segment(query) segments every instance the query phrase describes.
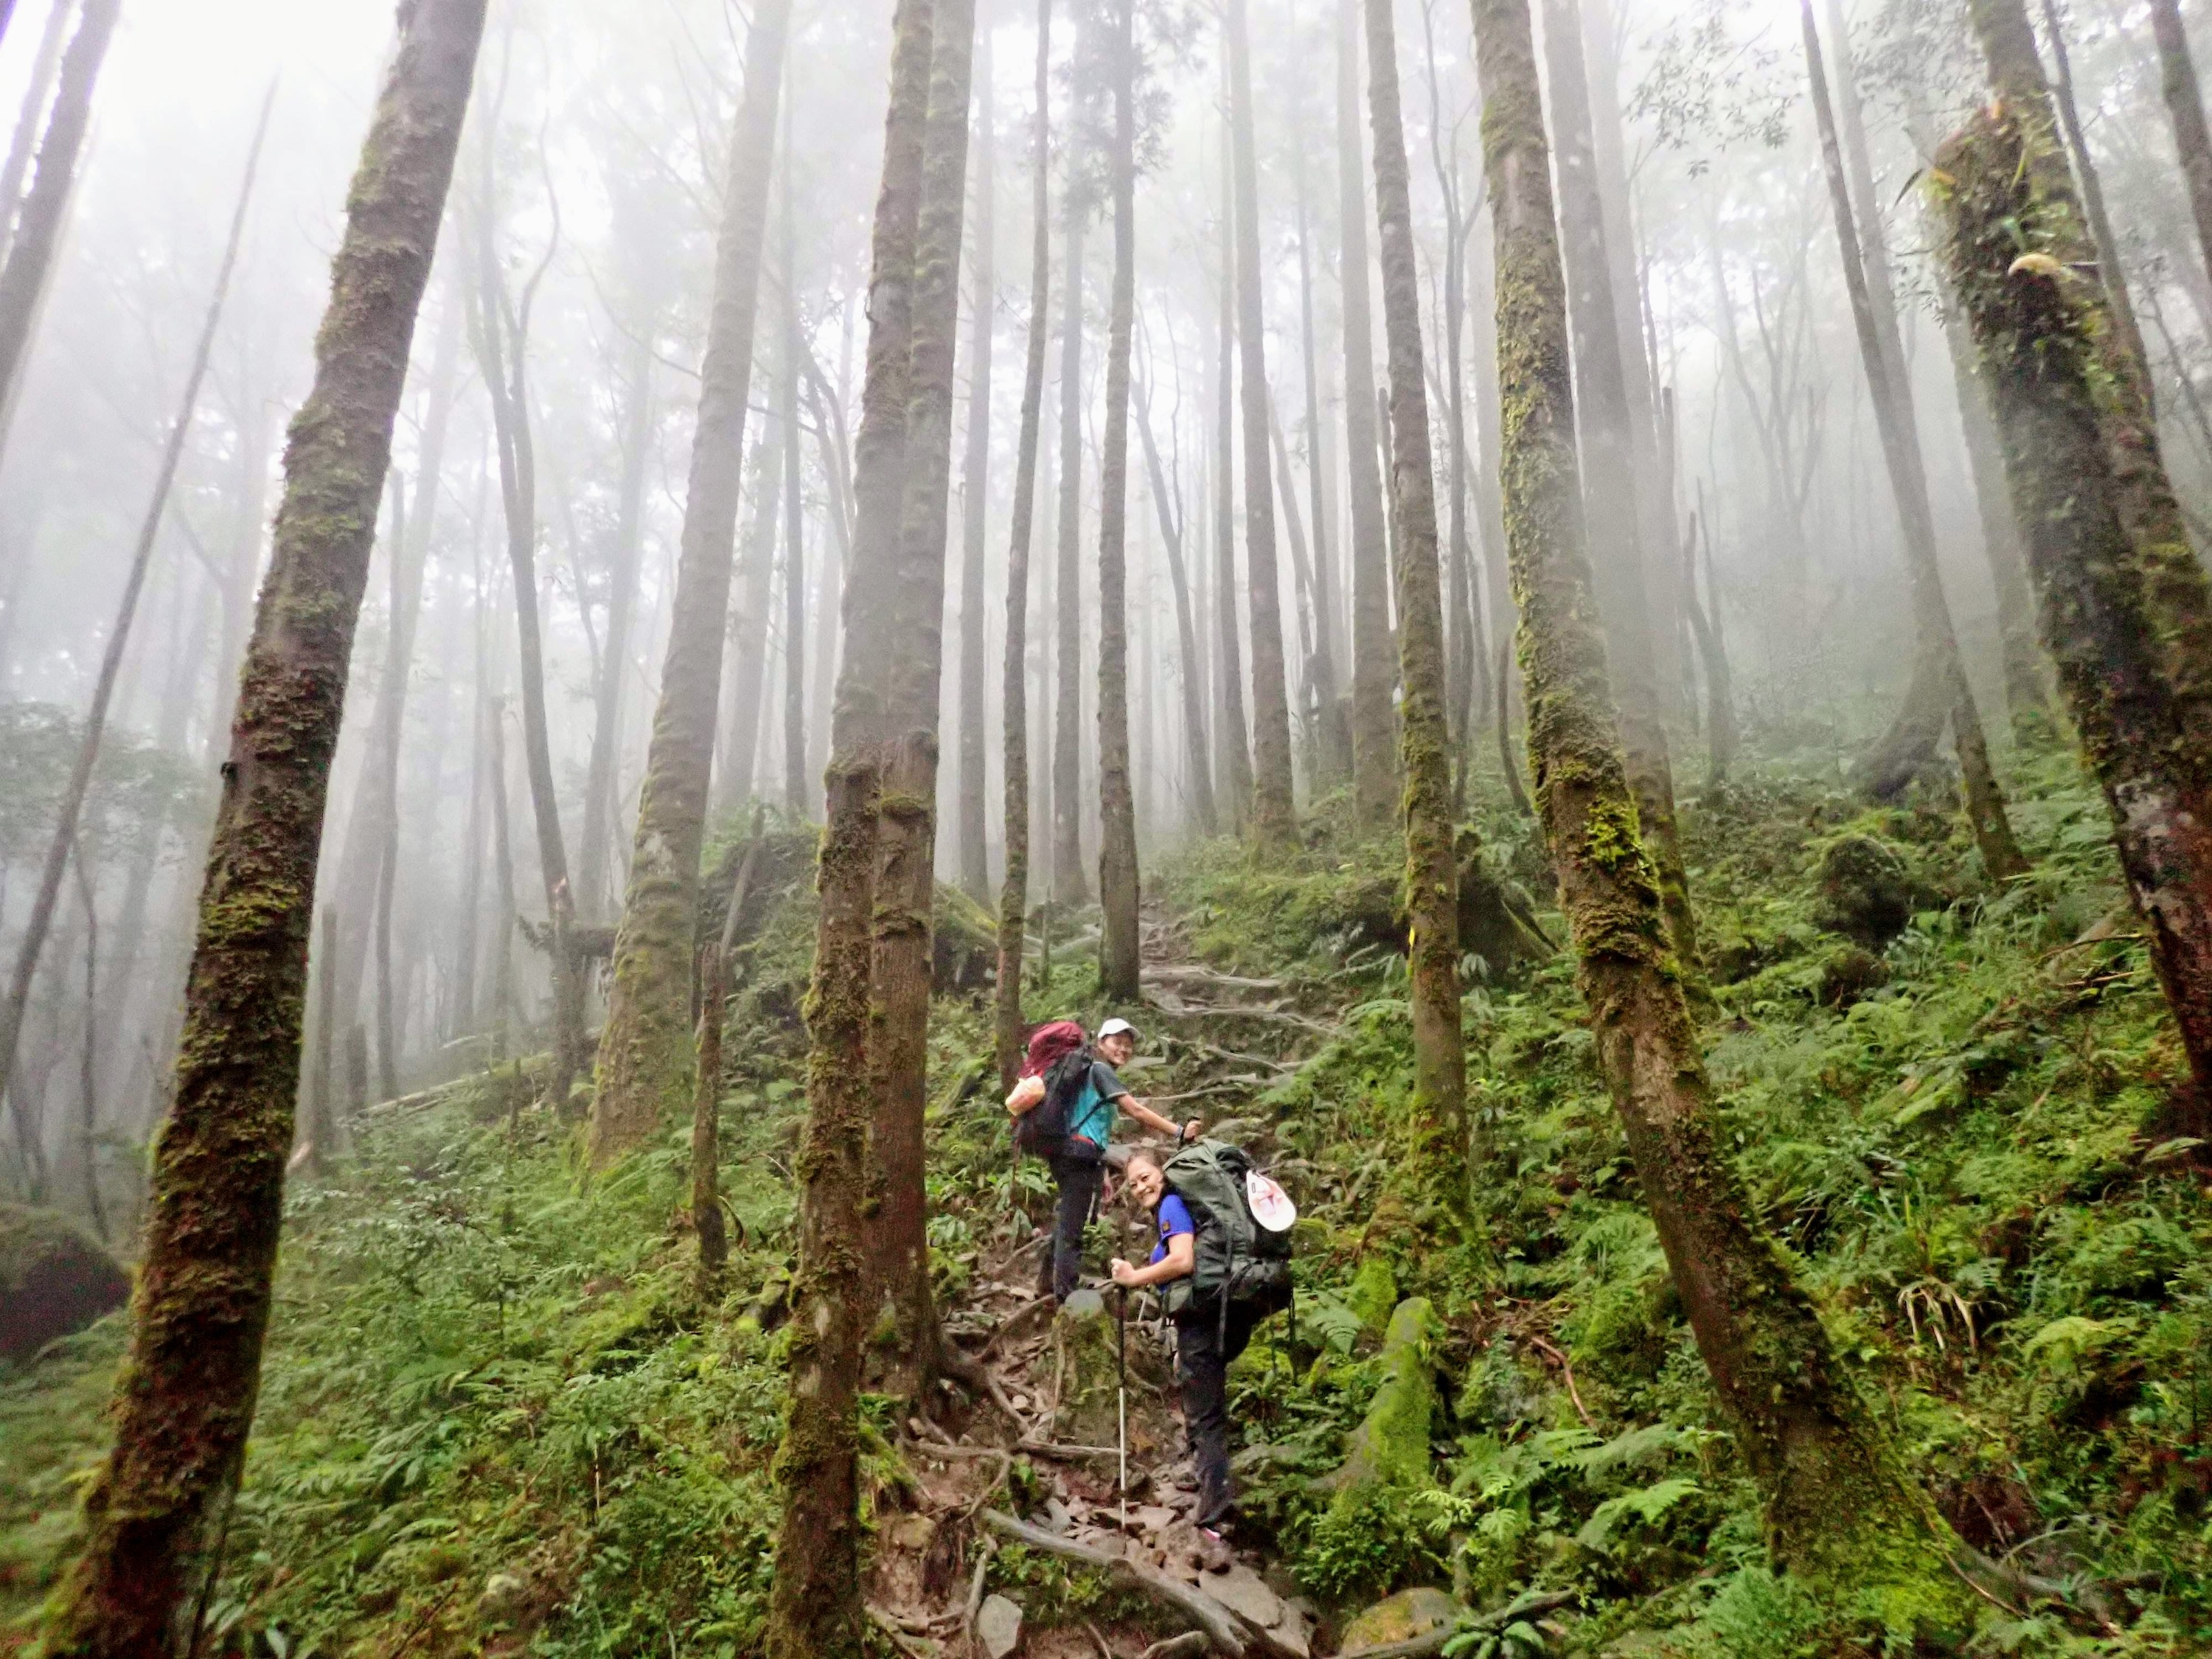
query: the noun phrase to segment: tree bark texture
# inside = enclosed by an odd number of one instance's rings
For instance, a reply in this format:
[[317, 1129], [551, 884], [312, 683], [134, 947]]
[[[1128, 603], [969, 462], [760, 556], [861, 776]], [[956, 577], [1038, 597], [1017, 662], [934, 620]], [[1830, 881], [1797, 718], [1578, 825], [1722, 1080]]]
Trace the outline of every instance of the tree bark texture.
[[1246, 574], [1249, 586], [1253, 705], [1252, 826], [1255, 842], [1263, 849], [1285, 850], [1295, 844], [1297, 834], [1291, 747], [1290, 716], [1274, 533], [1273, 493], [1270, 488], [1270, 445], [1256, 159], [1246, 0], [1226, 0], [1224, 27], [1231, 85], [1231, 167], [1235, 198], [1236, 287], [1245, 490]]
[[[827, 820], [816, 878], [820, 902], [815, 962], [805, 1012], [810, 1036], [807, 1121], [797, 1165], [799, 1235], [783, 1432], [772, 1467], [783, 1502], [764, 1643], [770, 1659], [861, 1659], [865, 1648], [860, 1559], [857, 1401], [862, 1346], [870, 1323], [865, 1250], [869, 1121], [872, 929], [881, 786], [872, 766], [833, 759], [827, 777]], [[899, 33], [902, 46], [915, 12], [921, 12], [925, 57], [929, 7], [921, 0], [902, 0]]]
[[30, 994], [77, 836], [109, 711], [171, 492], [191, 429], [234, 270], [273, 100], [274, 88], [263, 105], [217, 274], [176, 412], [165, 440], [151, 497], [142, 520], [116, 618], [109, 629], [78, 749], [62, 794], [58, 817], [18, 948], [6, 1003], [0, 1006], [0, 1093], [7, 1093], [21, 1133], [26, 1129], [24, 1090], [10, 1087]]
[[1091, 208], [1079, 185], [1072, 183], [1064, 203], [1066, 264], [1060, 364], [1055, 640], [1056, 679], [1052, 752], [1052, 898], [1055, 905], [1079, 907], [1089, 899], [1089, 884], [1083, 871], [1080, 729], [1081, 668], [1085, 628], [1082, 605], [1080, 490], [1083, 461], [1082, 332], [1085, 221]]
[[1475, 0], [1474, 9], [1496, 260], [1503, 490], [1540, 809], [1578, 955], [1578, 982], [1590, 1009], [1597, 1052], [1685, 1310], [1765, 1505], [1769, 1542], [1784, 1566], [1881, 1602], [1954, 1608], [1942, 1554], [1946, 1540], [1837, 1363], [1817, 1315], [1753, 1220], [1749, 1200], [1722, 1146], [1701, 1054], [1671, 952], [1656, 871], [1644, 844], [1610, 703], [1606, 659], [1584, 550], [1565, 307], [1527, 0]]
[[1002, 675], [1004, 872], [999, 911], [994, 1026], [996, 1054], [1002, 1085], [1011, 1090], [1021, 1064], [1024, 1024], [1022, 1006], [1030, 834], [1027, 681], [1027, 613], [1049, 316], [1050, 0], [1039, 0], [1032, 158], [1033, 222], [1031, 291], [1006, 577], [1005, 648]]
[[3, 447], [52, 262], [62, 235], [99, 74], [116, 25], [121, 0], [83, 0], [79, 22], [63, 56], [59, 78], [33, 173], [0, 273], [0, 448]]
[[985, 581], [990, 472], [990, 405], [992, 349], [995, 319], [994, 224], [994, 118], [990, 28], [977, 32], [974, 78], [976, 87], [974, 183], [976, 216], [971, 244], [971, 345], [963, 487], [963, 551], [961, 606], [959, 802], [960, 878], [963, 887], [980, 905], [989, 902], [986, 682], [987, 641]]
[[178, 1652], [178, 1613], [201, 1572], [210, 1522], [238, 1472], [256, 1400], [296, 1091], [317, 851], [347, 672], [416, 311], [431, 263], [483, 28], [483, 0], [421, 0], [408, 11], [354, 182], [308, 397], [290, 428], [272, 567], [262, 588], [207, 866], [171, 1113], [156, 1146], [130, 1349], [115, 1387], [115, 1443], [85, 1495], [84, 1549], [51, 1604], [46, 1650], [76, 1659], [138, 1659]]
[[1398, 775], [1388, 563], [1382, 489], [1376, 466], [1378, 447], [1369, 283], [1364, 173], [1358, 126], [1359, 0], [1339, 0], [1337, 49], [1337, 118], [1341, 307], [1344, 334], [1346, 441], [1352, 541], [1352, 730], [1355, 808], [1359, 821], [1371, 828], [1387, 823], [1396, 806]]
[[1663, 697], [1656, 675], [1653, 624], [1674, 607], [1656, 605], [1647, 581], [1636, 489], [1637, 447], [1628, 398], [1619, 310], [1626, 297], [1613, 290], [1598, 185], [1580, 23], [1574, 0], [1546, 0], [1546, 39], [1557, 149], [1561, 252], [1566, 276], [1583, 441], [1589, 447], [1583, 470], [1586, 529], [1626, 766], [1645, 840], [1658, 874], [1674, 957], [1694, 1007], [1707, 1012], [1713, 1006], [1701, 963], [1676, 819], [1670, 756], [1661, 716]]
[[1943, 253], [1987, 371], [2014, 502], [2039, 597], [2044, 641], [2057, 663], [2059, 687], [2112, 812], [2120, 865], [2150, 936], [2151, 951], [2203, 1101], [2212, 1101], [2212, 760], [2191, 732], [2169, 665], [2172, 645], [2156, 609], [2158, 583], [2127, 532], [2124, 483], [2106, 432], [2102, 290], [2078, 275], [2079, 218], [2046, 120], [2007, 99], [1979, 114], [1937, 152], [1936, 187], [1949, 230]]
[[2055, 0], [2042, 0], [2042, 11], [2056, 74], [2050, 87], [2059, 122], [2074, 158], [2084, 221], [2094, 241], [2116, 338], [2123, 342], [2142, 373], [2144, 392], [2148, 399], [2148, 357], [2099, 175], [2089, 151], [2073, 90], [2069, 53]]
[[2028, 866], [2010, 830], [2002, 793], [1990, 763], [1976, 699], [1966, 675], [1941, 578], [1933, 512], [1910, 388], [1902, 377], [1905, 359], [1894, 311], [1879, 305], [1859, 244], [1811, 0], [1801, 0], [1801, 22], [1818, 131], [1841, 258], [1863, 368], [1902, 533], [1919, 658], [1942, 687], [1961, 767], [1970, 824], [1989, 879], [1998, 884], [2023, 873]]
[[702, 1299], [712, 1298], [727, 1263], [727, 1232], [719, 1191], [719, 1116], [723, 1024], [728, 990], [727, 954], [718, 943], [702, 951], [702, 989], [696, 1039], [698, 1059], [690, 1148], [690, 1217], [697, 1243], [696, 1286]]
[[1098, 743], [1102, 834], [1098, 890], [1103, 911], [1100, 957], [1101, 991], [1109, 1001], [1134, 1006], [1139, 996], [1139, 880], [1129, 739], [1126, 561], [1129, 407], [1135, 284], [1134, 0], [1120, 0], [1114, 15], [1114, 128], [1111, 185], [1115, 243], [1100, 478]]
[[1413, 1157], [1406, 1179], [1424, 1208], [1455, 1230], [1466, 1223], [1469, 1188], [1464, 1052], [1458, 979], [1457, 866], [1455, 854], [1447, 676], [1431, 441], [1419, 311], [1419, 282], [1391, 0], [1365, 0], [1365, 15], [1376, 206], [1389, 374], [1392, 461], [1389, 496], [1394, 520], [1400, 662], [1404, 690], [1400, 712], [1408, 943], [1415, 1061], [1412, 1121]]
[[641, 793], [627, 892], [617, 937], [587, 1146], [592, 1167], [603, 1168], [647, 1139], [667, 1110], [689, 1102], [693, 1079], [691, 988], [699, 865], [713, 757], [737, 524], [744, 430], [750, 389], [760, 276], [791, 0], [764, 0], [756, 11], [747, 44], [745, 87], [732, 141], [668, 642]]

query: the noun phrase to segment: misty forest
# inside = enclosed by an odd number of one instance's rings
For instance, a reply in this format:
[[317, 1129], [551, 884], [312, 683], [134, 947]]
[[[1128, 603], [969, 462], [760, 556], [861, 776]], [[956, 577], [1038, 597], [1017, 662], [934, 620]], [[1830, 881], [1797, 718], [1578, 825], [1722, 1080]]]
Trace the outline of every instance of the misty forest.
[[0, 0], [0, 1658], [1195, 1659], [2184, 1656], [2212, 1652], [2212, 140], [2195, 52], [2212, 52], [2209, 0]]

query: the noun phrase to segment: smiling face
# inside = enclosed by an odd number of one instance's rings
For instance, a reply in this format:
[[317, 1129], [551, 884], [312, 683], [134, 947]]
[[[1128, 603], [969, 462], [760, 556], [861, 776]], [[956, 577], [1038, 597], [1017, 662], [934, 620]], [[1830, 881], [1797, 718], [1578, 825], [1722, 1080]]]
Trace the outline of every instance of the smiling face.
[[1157, 1209], [1164, 1188], [1164, 1179], [1161, 1168], [1149, 1158], [1132, 1158], [1127, 1168], [1127, 1188], [1147, 1210]]
[[1111, 1065], [1118, 1068], [1127, 1064], [1134, 1051], [1134, 1039], [1133, 1034], [1127, 1032], [1118, 1032], [1099, 1038], [1096, 1046], [1100, 1054]]

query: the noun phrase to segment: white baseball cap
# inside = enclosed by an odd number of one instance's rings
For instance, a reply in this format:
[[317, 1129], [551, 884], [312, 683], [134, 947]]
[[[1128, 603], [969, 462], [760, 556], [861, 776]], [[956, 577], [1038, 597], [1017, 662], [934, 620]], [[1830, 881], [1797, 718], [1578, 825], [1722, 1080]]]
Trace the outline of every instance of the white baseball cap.
[[1120, 1035], [1127, 1035], [1133, 1038], [1137, 1034], [1135, 1028], [1125, 1019], [1117, 1017], [1109, 1018], [1102, 1024], [1097, 1034], [1101, 1040]]

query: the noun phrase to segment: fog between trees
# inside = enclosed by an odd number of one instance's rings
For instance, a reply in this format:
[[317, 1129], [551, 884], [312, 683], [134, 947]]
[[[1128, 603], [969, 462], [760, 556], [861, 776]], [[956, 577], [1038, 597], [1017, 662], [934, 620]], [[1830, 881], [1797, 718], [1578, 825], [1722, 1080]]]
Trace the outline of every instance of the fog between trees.
[[[1993, 889], [2029, 870], [2005, 793], [2022, 750], [2078, 734], [2197, 1086], [2212, 1087], [2212, 851], [2203, 743], [2212, 623], [2201, 564], [2212, 467], [2212, 176], [2178, 6], [1942, 0], [984, 0], [763, 1], [412, 0], [395, 36], [388, 5], [24, 0], [0, 27], [0, 109], [21, 106], [0, 180], [0, 936], [16, 988], [0, 1018], [0, 1194], [80, 1218], [143, 1272], [124, 1422], [55, 1650], [115, 1652], [163, 1627], [211, 1535], [251, 1419], [283, 1183], [337, 1166], [369, 1108], [500, 1068], [575, 1139], [586, 1184], [700, 1113], [693, 1211], [714, 1216], [724, 957], [772, 836], [823, 830], [805, 1137], [795, 1161], [799, 1396], [778, 1468], [792, 1516], [768, 1638], [775, 1652], [858, 1650], [854, 1405], [871, 1314], [885, 1310], [890, 1392], [982, 1377], [948, 1336], [929, 1267], [930, 992], [948, 933], [1000, 965], [999, 1072], [1019, 1038], [1018, 963], [1092, 950], [1106, 999], [1134, 1006], [1162, 865], [1222, 836], [1265, 870], [1337, 832], [1399, 836], [1415, 1078], [1407, 1224], [1457, 1239], [1486, 1143], [1460, 1033], [1475, 819], [1531, 812], [1647, 1202], [1784, 1565], [1842, 1582], [1871, 1553], [1936, 1624], [1967, 1608], [1887, 1431], [1857, 1401], [1722, 1146], [1698, 1031], [1717, 1011], [1677, 815], [1723, 799], [1746, 753], [1868, 800], [1959, 797]], [[177, 1431], [201, 1200], [238, 1209], [224, 1399]], [[132, 1434], [191, 1441], [184, 1465], [132, 1464]], [[168, 1480], [155, 1541], [115, 1517]]]

